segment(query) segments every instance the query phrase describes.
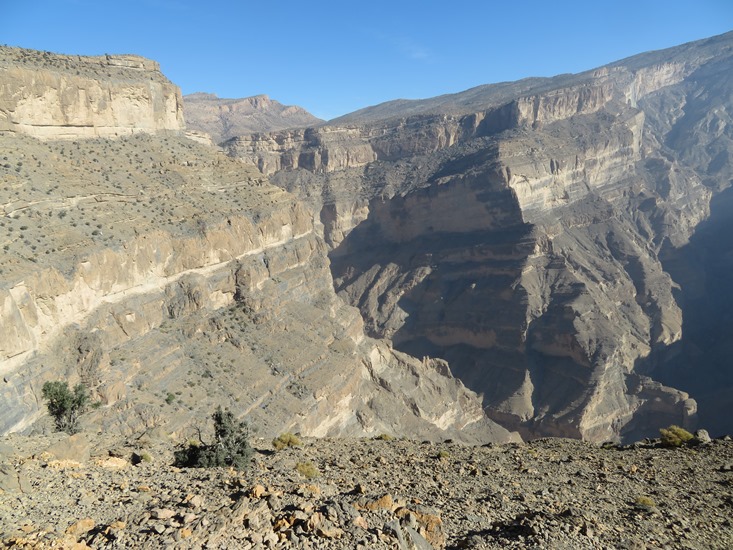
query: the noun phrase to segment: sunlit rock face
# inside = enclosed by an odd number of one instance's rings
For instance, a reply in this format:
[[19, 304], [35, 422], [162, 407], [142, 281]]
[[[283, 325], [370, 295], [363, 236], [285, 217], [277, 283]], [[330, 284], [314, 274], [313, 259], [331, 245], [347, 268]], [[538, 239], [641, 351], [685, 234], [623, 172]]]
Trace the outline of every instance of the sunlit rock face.
[[153, 133], [167, 131], [180, 131], [184, 129], [183, 108], [180, 90], [162, 75], [157, 62], [133, 55], [110, 55], [95, 57], [70, 56], [17, 48], [0, 47], [0, 131], [20, 132], [42, 139], [68, 139], [121, 136], [140, 132]]
[[[726, 207], [710, 208], [731, 184], [731, 80], [733, 35], [729, 34], [663, 51], [644, 54], [586, 73], [488, 86], [423, 101], [397, 101], [358, 111], [317, 128], [235, 139], [228, 143], [229, 153], [257, 168], [319, 210], [325, 241], [330, 245], [333, 279], [339, 295], [360, 309], [368, 334], [390, 339], [395, 347], [412, 354], [443, 357], [467, 386], [483, 395], [484, 408], [494, 420], [528, 437], [559, 435], [599, 440], [655, 435], [659, 427], [673, 423], [693, 427], [698, 421], [697, 406], [704, 425], [721, 416], [711, 412], [732, 404], [730, 368], [724, 365], [723, 330], [715, 330], [717, 362], [700, 370], [707, 355], [694, 355], [702, 344], [689, 323], [710, 313], [708, 326], [721, 327], [724, 308], [711, 308], [711, 302], [726, 303], [704, 292], [729, 293], [720, 276], [725, 270], [720, 261], [690, 261], [690, 249], [703, 222], [725, 216]], [[733, 430], [730, 421], [716, 422], [718, 430]], [[716, 258], [730, 250], [724, 244]]]

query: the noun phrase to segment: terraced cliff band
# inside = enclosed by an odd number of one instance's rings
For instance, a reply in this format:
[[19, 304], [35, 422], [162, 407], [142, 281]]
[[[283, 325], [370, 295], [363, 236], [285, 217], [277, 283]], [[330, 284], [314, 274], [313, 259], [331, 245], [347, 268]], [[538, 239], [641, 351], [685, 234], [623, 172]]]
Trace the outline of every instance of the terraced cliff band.
[[[729, 213], [727, 196], [731, 181], [731, 50], [732, 33], [662, 51], [642, 54], [586, 73], [484, 86], [427, 100], [390, 102], [353, 113], [316, 128], [238, 137], [225, 144], [230, 154], [254, 166], [319, 210], [338, 294], [360, 309], [369, 335], [390, 339], [399, 350], [446, 358], [460, 379], [483, 396], [485, 409], [494, 420], [529, 437], [559, 435], [598, 440], [642, 437], [671, 422], [693, 427], [698, 421], [722, 434], [732, 428], [722, 409], [733, 404], [733, 373], [724, 350], [729, 321], [723, 309], [704, 300], [699, 286], [715, 276], [716, 304], [730, 303], [721, 278], [725, 266], [683, 261], [690, 255], [690, 238], [700, 228], [712, 224], [715, 242], [729, 242], [720, 223]], [[690, 323], [707, 318], [705, 337]]]

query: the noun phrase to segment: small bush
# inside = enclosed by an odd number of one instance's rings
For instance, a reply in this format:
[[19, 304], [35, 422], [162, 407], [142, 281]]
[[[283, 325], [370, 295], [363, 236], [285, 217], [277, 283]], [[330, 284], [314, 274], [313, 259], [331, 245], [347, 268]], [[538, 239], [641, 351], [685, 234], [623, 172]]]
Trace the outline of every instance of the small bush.
[[309, 462], [298, 462], [295, 467], [296, 471], [307, 479], [311, 479], [321, 475], [318, 469], [312, 462], [308, 461]]
[[386, 433], [382, 433], [374, 438], [376, 440], [386, 441], [390, 441], [394, 440], [394, 437]]
[[219, 406], [213, 415], [215, 435], [215, 443], [197, 445], [190, 442], [187, 447], [174, 453], [175, 465], [185, 467], [232, 467], [238, 470], [245, 470], [249, 465], [253, 452], [249, 442], [249, 425], [243, 421], [237, 421], [229, 410], [223, 410]]
[[273, 439], [272, 444], [275, 449], [279, 451], [285, 448], [290, 447], [298, 446], [302, 444], [301, 440], [296, 436], [292, 433], [286, 432]]
[[450, 457], [450, 452], [446, 450], [442, 450], [438, 452], [437, 458], [442, 460], [447, 459]]
[[679, 447], [689, 442], [694, 436], [686, 430], [676, 425], [672, 425], [667, 428], [660, 429], [661, 441], [662, 445], [666, 447]]
[[55, 381], [49, 381], [44, 384], [42, 388], [42, 396], [47, 402], [47, 406], [49, 413], [54, 419], [57, 431], [62, 431], [71, 434], [77, 433], [79, 430], [78, 425], [79, 417], [85, 410], [89, 400], [88, 393], [82, 384], [77, 384], [72, 392], [69, 388], [67, 382]]
[[648, 509], [656, 507], [656, 503], [650, 497], [646, 496], [640, 496], [635, 499], [634, 505], [639, 508]]

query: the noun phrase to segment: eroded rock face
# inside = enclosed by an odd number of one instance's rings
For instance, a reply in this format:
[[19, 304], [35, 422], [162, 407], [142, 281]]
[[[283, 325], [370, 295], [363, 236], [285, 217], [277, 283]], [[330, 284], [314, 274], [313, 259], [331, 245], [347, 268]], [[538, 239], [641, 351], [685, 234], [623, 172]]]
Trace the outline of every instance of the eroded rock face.
[[123, 136], [138, 132], [179, 131], [184, 129], [183, 108], [180, 90], [162, 75], [157, 62], [133, 55], [110, 55], [95, 57], [71, 56], [0, 46], [0, 131], [22, 132], [42, 139], [68, 139]]
[[388, 338], [402, 351], [445, 358], [464, 383], [484, 396], [484, 406], [493, 419], [528, 436], [559, 435], [599, 440], [653, 435], [660, 426], [672, 423], [694, 426], [699, 388], [689, 397], [686, 384], [664, 386], [654, 379], [671, 384], [675, 376], [664, 376], [665, 353], [684, 337], [682, 312], [668, 261], [709, 215], [711, 197], [730, 186], [730, 77], [730, 34], [660, 52], [645, 54], [584, 74], [483, 87], [426, 101], [391, 103], [357, 112], [317, 129], [230, 141], [230, 153], [272, 175], [271, 180], [320, 208], [326, 242], [332, 246], [332, 269], [338, 293], [360, 309], [369, 335]]

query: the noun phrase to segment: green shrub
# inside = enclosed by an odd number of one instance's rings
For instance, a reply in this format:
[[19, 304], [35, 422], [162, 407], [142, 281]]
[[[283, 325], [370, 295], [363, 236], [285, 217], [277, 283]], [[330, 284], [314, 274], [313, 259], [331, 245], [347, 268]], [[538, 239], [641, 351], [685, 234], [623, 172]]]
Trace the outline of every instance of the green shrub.
[[672, 425], [667, 428], [660, 429], [661, 441], [662, 445], [666, 447], [679, 447], [692, 440], [694, 436], [686, 430], [676, 425]]
[[286, 432], [273, 439], [272, 444], [275, 449], [279, 451], [287, 447], [292, 447], [301, 445], [301, 440], [295, 435], [291, 433]]
[[214, 422], [215, 440], [213, 444], [203, 444], [199, 445], [191, 443], [186, 447], [174, 453], [175, 465], [185, 467], [232, 467], [238, 470], [245, 470], [249, 465], [253, 452], [249, 442], [250, 429], [248, 424], [243, 421], [237, 421], [229, 410], [223, 410], [219, 406], [212, 416]]
[[47, 402], [47, 407], [50, 415], [54, 418], [56, 429], [71, 434], [79, 432], [78, 424], [79, 418], [86, 408], [89, 398], [87, 391], [82, 384], [77, 384], [72, 392], [69, 388], [67, 382], [55, 381], [49, 381], [44, 384], [42, 388], [42, 396]]
[[295, 467], [296, 471], [301, 475], [308, 479], [316, 478], [320, 473], [318, 469], [312, 462], [308, 461], [309, 462], [298, 462]]

